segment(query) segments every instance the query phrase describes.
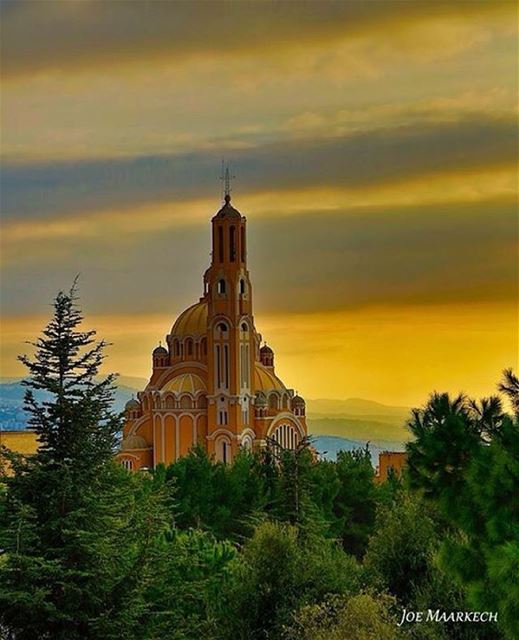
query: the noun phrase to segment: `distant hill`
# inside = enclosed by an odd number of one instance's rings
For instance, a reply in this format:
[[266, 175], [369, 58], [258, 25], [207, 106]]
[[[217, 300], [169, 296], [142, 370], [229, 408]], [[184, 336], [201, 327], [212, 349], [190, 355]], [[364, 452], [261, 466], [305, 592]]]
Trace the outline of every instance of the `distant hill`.
[[[27, 415], [23, 409], [23, 400], [25, 391], [25, 387], [21, 384], [21, 378], [14, 382], [0, 383], [0, 427], [4, 430], [22, 430], [26, 428], [27, 422]], [[126, 403], [136, 392], [136, 388], [118, 384], [115, 395], [114, 408], [116, 412], [122, 411]], [[46, 398], [49, 395], [41, 391], [34, 394], [36, 398], [41, 400]], [[121, 377], [118, 381], [127, 380], [129, 379]], [[134, 378], [129, 380], [140, 380]]]
[[[379, 442], [405, 442], [409, 436], [404, 424], [410, 412], [409, 408], [388, 406], [377, 402], [358, 398], [344, 399], [307, 399], [307, 411], [310, 434], [317, 436], [332, 436], [346, 441], [365, 442], [369, 440], [375, 444]], [[0, 378], [0, 427], [4, 429], [25, 429], [27, 416], [23, 410], [23, 400], [25, 389], [21, 383], [22, 378]], [[118, 376], [114, 407], [115, 411], [122, 411], [125, 404], [132, 395], [146, 386], [147, 380], [138, 377]], [[35, 394], [43, 399], [44, 394]]]

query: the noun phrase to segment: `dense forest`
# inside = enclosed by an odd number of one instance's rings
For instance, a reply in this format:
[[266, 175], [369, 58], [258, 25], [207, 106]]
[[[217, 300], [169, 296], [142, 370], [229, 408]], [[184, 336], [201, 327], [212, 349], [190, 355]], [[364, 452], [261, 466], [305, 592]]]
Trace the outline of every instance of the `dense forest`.
[[[260, 452], [241, 451], [230, 466], [214, 462], [198, 447], [170, 466], [143, 473], [128, 472], [112, 460], [123, 418], [111, 411], [114, 378], [98, 379], [106, 344], [96, 341], [94, 331], [81, 331], [82, 318], [74, 289], [55, 298], [54, 316], [35, 345], [34, 356], [20, 356], [28, 368], [26, 408], [40, 440], [39, 452], [28, 459], [3, 451], [13, 472], [1, 478], [0, 513], [0, 637], [13, 640], [56, 639], [284, 640], [511, 639], [519, 637], [519, 380], [507, 370], [499, 387], [501, 395], [477, 402], [463, 396], [432, 395], [425, 406], [415, 410], [409, 423], [408, 466], [404, 479], [391, 476], [384, 484], [376, 484], [368, 450], [340, 453], [335, 462], [318, 459], [305, 439], [295, 451], [284, 450], [273, 442]], [[399, 624], [404, 610], [485, 611], [497, 613], [497, 622], [428, 622]], [[35, 400], [35, 390], [50, 393], [48, 401]]]

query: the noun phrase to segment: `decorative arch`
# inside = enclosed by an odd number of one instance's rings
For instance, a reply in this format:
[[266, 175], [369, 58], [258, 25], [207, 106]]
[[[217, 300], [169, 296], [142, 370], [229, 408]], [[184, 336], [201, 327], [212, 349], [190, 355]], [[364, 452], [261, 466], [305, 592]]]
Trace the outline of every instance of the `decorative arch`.
[[183, 394], [180, 398], [179, 405], [181, 409], [192, 409], [193, 407], [193, 400], [190, 394]]

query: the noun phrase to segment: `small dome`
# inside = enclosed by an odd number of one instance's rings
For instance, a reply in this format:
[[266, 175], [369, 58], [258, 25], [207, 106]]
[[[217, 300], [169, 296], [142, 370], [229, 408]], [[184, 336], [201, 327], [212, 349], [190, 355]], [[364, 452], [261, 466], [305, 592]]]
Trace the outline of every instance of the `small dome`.
[[241, 219], [241, 213], [237, 210], [230, 204], [231, 200], [231, 197], [228, 193], [225, 197], [225, 203], [219, 211], [217, 212], [216, 217], [219, 218], [234, 218]]
[[260, 348], [260, 354], [273, 354], [273, 350], [266, 344]]
[[168, 355], [168, 351], [161, 345], [158, 345], [153, 351], [153, 355]]
[[207, 331], [207, 326], [208, 306], [207, 302], [198, 302], [187, 309], [180, 314], [174, 324], [171, 331], [171, 336], [181, 337], [189, 335], [205, 335]]
[[144, 449], [148, 448], [148, 444], [145, 439], [141, 436], [135, 435], [130, 435], [123, 439], [121, 446], [121, 450], [125, 451], [133, 449]]
[[140, 409], [140, 403], [136, 400], [134, 398], [130, 398], [125, 405], [125, 410]]
[[295, 405], [303, 406], [305, 405], [305, 401], [301, 396], [297, 395], [295, 395], [292, 399], [292, 404]]

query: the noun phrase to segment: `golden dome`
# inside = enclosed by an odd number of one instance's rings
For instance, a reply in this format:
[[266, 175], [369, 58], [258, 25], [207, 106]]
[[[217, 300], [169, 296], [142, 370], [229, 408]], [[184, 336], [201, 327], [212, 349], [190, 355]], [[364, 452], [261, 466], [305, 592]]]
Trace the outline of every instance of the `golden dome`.
[[123, 439], [121, 446], [121, 450], [123, 451], [135, 449], [144, 449], [148, 448], [148, 444], [145, 439], [141, 436], [135, 435], [130, 435]]
[[184, 373], [169, 380], [162, 389], [162, 391], [170, 391], [178, 394], [185, 393], [189, 393], [193, 395], [199, 391], [208, 391], [205, 383], [198, 375], [189, 373]]
[[207, 331], [207, 326], [208, 306], [207, 302], [198, 302], [188, 308], [179, 315], [172, 328], [171, 335], [181, 337], [189, 335], [205, 335]]
[[272, 390], [281, 391], [286, 391], [286, 388], [279, 378], [270, 370], [260, 363], [256, 361], [255, 366], [255, 375], [254, 377], [256, 390], [268, 391]]

